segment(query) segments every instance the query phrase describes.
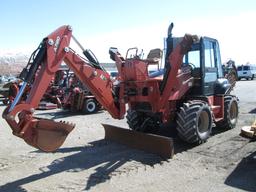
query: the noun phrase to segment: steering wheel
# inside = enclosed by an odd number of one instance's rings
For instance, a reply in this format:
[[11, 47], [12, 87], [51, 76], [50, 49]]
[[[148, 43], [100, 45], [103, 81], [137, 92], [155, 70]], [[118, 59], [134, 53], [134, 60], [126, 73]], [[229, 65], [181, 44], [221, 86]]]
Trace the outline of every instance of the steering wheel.
[[192, 70], [196, 68], [195, 64], [191, 63], [188, 63], [188, 64], [191, 68]]

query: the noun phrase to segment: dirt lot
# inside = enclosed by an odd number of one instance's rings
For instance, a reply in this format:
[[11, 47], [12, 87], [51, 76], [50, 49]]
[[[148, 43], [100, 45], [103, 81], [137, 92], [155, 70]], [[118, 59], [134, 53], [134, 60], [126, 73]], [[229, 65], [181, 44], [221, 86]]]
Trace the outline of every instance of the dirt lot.
[[[158, 156], [129, 148], [112, 142], [103, 140], [104, 132], [101, 123], [107, 123], [127, 127], [125, 120], [120, 121], [112, 119], [107, 112], [101, 112], [97, 114], [84, 116], [78, 114], [71, 116], [58, 110], [56, 114], [51, 111], [42, 111], [38, 112], [40, 116], [50, 118], [57, 120], [68, 120], [76, 123], [76, 128], [70, 135], [60, 150], [54, 153], [43, 153], [27, 145], [20, 139], [12, 135], [11, 131], [6, 123], [2, 118], [0, 122], [1, 127], [0, 140], [0, 192], [29, 191], [35, 192], [40, 191], [82, 191], [86, 190], [93, 191], [141, 191], [173, 191], [180, 192], [189, 191], [193, 192], [218, 191], [256, 191], [256, 142], [250, 140], [239, 136], [240, 128], [244, 125], [249, 125], [254, 121], [256, 112], [256, 80], [254, 81], [241, 81], [237, 83], [235, 92], [238, 96], [240, 100], [240, 113], [238, 125], [234, 130], [224, 131], [215, 130], [212, 137], [205, 143], [199, 146], [191, 147], [175, 139], [175, 157], [167, 161], [163, 160]], [[1, 113], [4, 107], [0, 107]]]

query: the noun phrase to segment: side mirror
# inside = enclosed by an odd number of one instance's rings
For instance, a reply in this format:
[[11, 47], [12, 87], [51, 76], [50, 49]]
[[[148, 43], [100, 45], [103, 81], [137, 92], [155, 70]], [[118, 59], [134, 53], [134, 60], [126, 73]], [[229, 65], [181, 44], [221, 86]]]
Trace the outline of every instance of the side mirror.
[[119, 54], [118, 53], [118, 49], [114, 47], [110, 47], [109, 50], [110, 57], [114, 62], [115, 60], [115, 55]]

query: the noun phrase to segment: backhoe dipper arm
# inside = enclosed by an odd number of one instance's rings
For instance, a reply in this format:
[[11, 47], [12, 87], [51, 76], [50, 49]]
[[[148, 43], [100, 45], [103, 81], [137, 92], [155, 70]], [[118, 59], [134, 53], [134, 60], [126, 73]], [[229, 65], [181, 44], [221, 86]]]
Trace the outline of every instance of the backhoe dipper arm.
[[[73, 71], [83, 84], [87, 86], [102, 106], [110, 113], [113, 118], [118, 119], [122, 119], [124, 116], [124, 111], [122, 114], [120, 111], [120, 106], [119, 104], [114, 102], [114, 98], [112, 89], [113, 87], [113, 83], [111, 80], [110, 75], [106, 72], [100, 69], [97, 69], [86, 63], [85, 62], [80, 56], [76, 54], [70, 49], [66, 55], [64, 59], [65, 63], [68, 64], [72, 71]], [[124, 103], [123, 106], [121, 107], [124, 107]]]
[[[91, 64], [76, 54], [69, 46], [72, 35], [72, 30], [70, 26], [62, 26], [45, 38], [43, 40], [39, 47], [38, 52], [32, 54], [33, 58], [33, 62], [28, 64], [29, 68], [25, 68], [21, 74], [24, 83], [12, 105], [6, 108], [3, 115], [7, 122], [13, 130], [13, 134], [24, 139], [28, 144], [45, 151], [53, 151], [60, 147], [69, 133], [74, 127], [74, 125], [64, 122], [56, 122], [44, 119], [40, 119], [33, 117], [34, 110], [38, 105], [55, 73], [58, 69], [62, 61], [65, 61], [78, 77], [90, 90], [107, 111], [111, 114], [113, 118], [123, 118], [124, 112], [120, 113], [120, 106], [114, 100], [112, 89], [113, 84], [108, 73], [99, 68], [96, 68]], [[21, 96], [24, 88], [28, 84], [32, 84], [31, 90], [25, 102], [19, 102]]]

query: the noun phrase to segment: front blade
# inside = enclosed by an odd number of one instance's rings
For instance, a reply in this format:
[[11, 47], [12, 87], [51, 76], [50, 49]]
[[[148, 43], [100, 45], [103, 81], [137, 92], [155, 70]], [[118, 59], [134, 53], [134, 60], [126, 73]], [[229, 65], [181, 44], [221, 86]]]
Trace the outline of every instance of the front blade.
[[105, 130], [105, 139], [113, 140], [114, 141], [128, 146], [134, 148], [142, 150], [148, 152], [156, 154], [160, 156], [165, 159], [168, 159], [173, 157], [174, 152], [173, 141], [171, 138], [157, 135], [143, 133], [130, 130], [110, 125], [106, 124], [102, 124]]

